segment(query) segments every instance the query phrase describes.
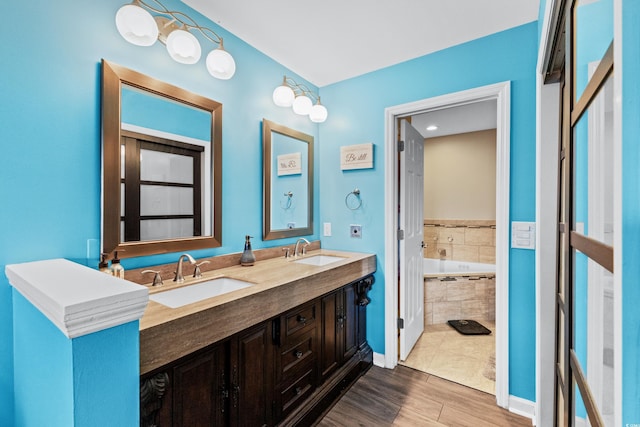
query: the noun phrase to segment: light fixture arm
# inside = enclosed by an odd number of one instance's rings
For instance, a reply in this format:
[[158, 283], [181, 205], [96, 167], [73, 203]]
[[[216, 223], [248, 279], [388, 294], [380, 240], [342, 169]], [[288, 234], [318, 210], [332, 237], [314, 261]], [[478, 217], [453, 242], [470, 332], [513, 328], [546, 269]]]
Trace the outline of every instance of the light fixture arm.
[[[157, 0], [147, 0], [147, 2], [143, 0], [133, 0], [132, 4], [142, 7], [157, 14], [165, 16], [169, 18], [171, 24], [175, 23], [182, 29], [187, 30], [194, 29], [199, 31], [201, 35], [213, 43], [219, 45], [223, 50], [223, 38], [210, 28], [201, 26], [190, 17], [182, 12], [169, 10], [169, 9]], [[148, 3], [152, 1], [157, 6], [154, 6]]]
[[283, 85], [288, 85], [293, 91], [296, 96], [304, 95], [316, 102], [319, 102], [320, 96], [312, 91], [309, 87], [304, 84], [296, 82], [294, 79], [285, 75], [283, 79]]

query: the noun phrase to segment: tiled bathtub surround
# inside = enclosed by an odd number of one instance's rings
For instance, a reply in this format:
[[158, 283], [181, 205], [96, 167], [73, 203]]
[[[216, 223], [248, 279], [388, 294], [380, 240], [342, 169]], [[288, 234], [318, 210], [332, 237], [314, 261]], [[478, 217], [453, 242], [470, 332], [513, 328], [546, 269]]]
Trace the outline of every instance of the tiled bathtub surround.
[[425, 244], [424, 257], [429, 258], [488, 263], [495, 264], [495, 220], [462, 220], [440, 219], [424, 219], [424, 240]]
[[429, 278], [424, 280], [425, 310], [425, 325], [440, 324], [445, 323], [449, 320], [462, 319], [472, 319], [480, 322], [484, 321], [495, 322], [495, 277], [474, 278], [470, 277], [457, 277], [452, 280], [448, 278]]
[[[471, 319], [481, 322], [495, 322], [495, 275], [485, 275], [477, 277], [459, 276], [454, 277], [445, 276], [424, 279], [425, 311], [425, 325], [442, 324], [455, 319]], [[442, 259], [495, 264], [495, 220], [472, 220], [424, 219], [425, 258]]]

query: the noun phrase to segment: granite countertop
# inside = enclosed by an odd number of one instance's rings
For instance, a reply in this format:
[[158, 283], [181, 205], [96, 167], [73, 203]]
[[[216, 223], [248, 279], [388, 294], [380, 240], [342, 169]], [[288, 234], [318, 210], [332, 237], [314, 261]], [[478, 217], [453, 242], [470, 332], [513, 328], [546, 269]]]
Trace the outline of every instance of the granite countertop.
[[141, 374], [145, 374], [170, 362], [271, 318], [308, 301], [328, 293], [364, 276], [371, 274], [376, 271], [376, 256], [371, 254], [320, 249], [309, 252], [304, 258], [310, 258], [316, 255], [331, 255], [345, 258], [323, 266], [318, 266], [296, 263], [290, 258], [280, 257], [257, 261], [254, 266], [244, 267], [239, 265], [203, 272], [203, 278], [189, 279], [183, 284], [168, 283], [158, 288], [150, 288], [150, 295], [172, 289], [222, 277], [226, 277], [253, 283], [252, 286], [176, 308], [171, 308], [150, 300], [140, 323], [140, 346]]

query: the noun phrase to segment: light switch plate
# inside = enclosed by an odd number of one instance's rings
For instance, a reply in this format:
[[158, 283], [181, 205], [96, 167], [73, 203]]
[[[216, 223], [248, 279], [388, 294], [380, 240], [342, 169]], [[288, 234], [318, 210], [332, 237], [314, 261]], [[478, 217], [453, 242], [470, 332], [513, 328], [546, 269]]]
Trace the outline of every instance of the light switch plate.
[[322, 225], [324, 226], [323, 234], [326, 238], [326, 236], [330, 236], [332, 235], [331, 224], [330, 222], [326, 222]]
[[511, 248], [528, 249], [532, 250], [535, 249], [536, 237], [536, 222], [522, 222], [512, 221], [511, 240]]

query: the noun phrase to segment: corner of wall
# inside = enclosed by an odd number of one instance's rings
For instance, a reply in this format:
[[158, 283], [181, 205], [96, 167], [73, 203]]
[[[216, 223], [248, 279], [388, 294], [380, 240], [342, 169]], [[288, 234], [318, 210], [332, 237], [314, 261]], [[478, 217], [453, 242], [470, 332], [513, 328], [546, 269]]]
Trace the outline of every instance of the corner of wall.
[[13, 315], [12, 292], [4, 273], [4, 266], [0, 266], [0, 308], [0, 364], [3, 368], [0, 371], [0, 425], [14, 425], [14, 386], [13, 331]]

